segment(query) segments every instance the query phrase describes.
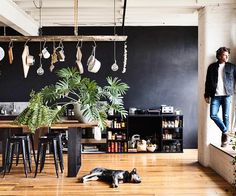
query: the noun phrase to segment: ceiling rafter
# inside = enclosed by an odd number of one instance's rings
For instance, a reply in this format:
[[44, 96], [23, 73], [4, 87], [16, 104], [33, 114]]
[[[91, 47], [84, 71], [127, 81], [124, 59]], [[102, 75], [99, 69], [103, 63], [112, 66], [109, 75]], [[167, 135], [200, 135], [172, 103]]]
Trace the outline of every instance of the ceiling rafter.
[[33, 18], [28, 15], [20, 8], [13, 2], [9, 0], [1, 0], [0, 13], [0, 21], [3, 23], [7, 26], [9, 26], [24, 35], [37, 35], [38, 31], [38, 24]]
[[[122, 26], [124, 32], [124, 26], [154, 26], [165, 25], [172, 26], [170, 25], [179, 26], [198, 26], [198, 10], [205, 6], [216, 6], [236, 7], [236, 3], [235, 0], [146, 0], [148, 1], [140, 0], [116, 0], [116, 21], [118, 26]], [[9, 12], [9, 16], [4, 18], [1, 11], [0, 13], [0, 24], [9, 26], [24, 34], [29, 34], [34, 35], [38, 28], [39, 18], [38, 10], [34, 6], [33, 0], [1, 0], [0, 10], [5, 8], [1, 7], [6, 2], [10, 5], [14, 4], [15, 6]], [[79, 0], [78, 15], [78, 26], [114, 26], [113, 17], [113, 0]], [[74, 8], [74, 0], [43, 0], [42, 19], [42, 26], [73, 26], [74, 24], [73, 12]], [[11, 17], [16, 17], [19, 21], [14, 21]], [[21, 22], [24, 24], [19, 24]]]

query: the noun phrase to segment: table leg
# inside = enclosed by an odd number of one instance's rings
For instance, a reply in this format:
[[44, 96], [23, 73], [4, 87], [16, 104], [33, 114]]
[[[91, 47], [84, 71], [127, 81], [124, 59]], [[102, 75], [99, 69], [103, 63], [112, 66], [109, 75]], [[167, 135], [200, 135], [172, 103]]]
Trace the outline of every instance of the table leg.
[[68, 177], [76, 177], [81, 165], [81, 142], [82, 132], [82, 128], [68, 128]]
[[2, 165], [0, 167], [0, 171], [3, 171], [4, 166], [5, 162], [5, 158], [6, 144], [7, 138], [10, 137], [11, 129], [5, 129], [7, 128], [3, 129], [2, 128], [1, 133], [2, 149]]

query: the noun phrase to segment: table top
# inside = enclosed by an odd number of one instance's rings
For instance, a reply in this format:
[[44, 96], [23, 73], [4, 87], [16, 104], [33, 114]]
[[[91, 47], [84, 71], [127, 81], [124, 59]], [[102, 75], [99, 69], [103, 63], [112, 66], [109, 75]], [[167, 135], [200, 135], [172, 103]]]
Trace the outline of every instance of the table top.
[[[97, 125], [98, 124], [94, 122], [88, 123], [82, 123], [76, 120], [64, 120], [62, 121], [51, 125], [50, 128], [68, 128], [89, 128], [93, 127]], [[27, 126], [25, 125], [21, 125], [15, 124], [13, 120], [0, 120], [0, 128], [27, 128]]]

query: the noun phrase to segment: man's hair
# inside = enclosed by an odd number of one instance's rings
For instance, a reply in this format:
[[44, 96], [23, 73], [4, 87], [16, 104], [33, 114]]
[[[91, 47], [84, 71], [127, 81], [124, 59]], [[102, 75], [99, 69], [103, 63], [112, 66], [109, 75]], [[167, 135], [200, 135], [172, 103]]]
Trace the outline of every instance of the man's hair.
[[230, 48], [222, 47], [220, 47], [216, 52], [216, 58], [219, 59], [219, 56], [224, 52], [228, 52], [230, 55]]

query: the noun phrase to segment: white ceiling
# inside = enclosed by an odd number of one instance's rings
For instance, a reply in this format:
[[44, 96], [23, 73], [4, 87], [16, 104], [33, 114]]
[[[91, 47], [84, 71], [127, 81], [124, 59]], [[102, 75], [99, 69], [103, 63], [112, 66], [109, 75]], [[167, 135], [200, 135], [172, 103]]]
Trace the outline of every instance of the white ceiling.
[[[235, 0], [127, 0], [126, 5], [124, 25], [127, 26], [158, 26], [162, 25], [171, 26], [198, 26], [198, 9], [199, 9], [207, 5], [217, 5], [219, 6], [227, 4], [235, 4]], [[9, 26], [21, 33], [25, 35], [35, 35], [38, 33], [40, 10], [35, 7], [35, 3], [38, 7], [41, 0], [0, 0], [1, 4], [0, 9], [0, 23], [3, 26]], [[114, 26], [114, 0], [78, 0], [78, 26]], [[74, 26], [75, 22], [74, 16], [75, 14], [74, 4], [76, 0], [42, 0], [42, 16], [41, 18], [42, 26]], [[122, 26], [123, 21], [124, 5], [125, 0], [115, 0], [116, 11], [115, 12], [116, 19], [115, 20], [117, 26]]]

